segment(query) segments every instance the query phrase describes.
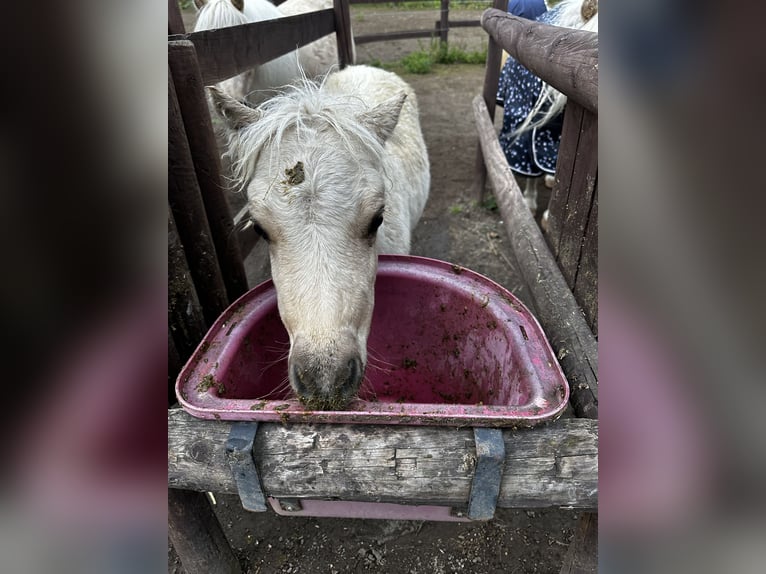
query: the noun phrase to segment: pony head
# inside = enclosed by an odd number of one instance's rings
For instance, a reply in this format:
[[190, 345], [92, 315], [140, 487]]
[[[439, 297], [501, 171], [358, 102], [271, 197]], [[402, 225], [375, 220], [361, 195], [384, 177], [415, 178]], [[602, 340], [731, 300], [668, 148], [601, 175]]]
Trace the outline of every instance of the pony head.
[[377, 236], [387, 216], [386, 203], [385, 143], [397, 124], [406, 93], [402, 92], [370, 108], [360, 98], [330, 93], [311, 81], [306, 81], [271, 99], [253, 110], [211, 87], [212, 105], [229, 129], [229, 147], [235, 178], [247, 191], [249, 212], [258, 231], [269, 244], [272, 277], [276, 288], [280, 315], [290, 338], [288, 373], [290, 384], [300, 400], [313, 409], [340, 409], [356, 396], [362, 381], [367, 360], [366, 344], [372, 316], [377, 258]]

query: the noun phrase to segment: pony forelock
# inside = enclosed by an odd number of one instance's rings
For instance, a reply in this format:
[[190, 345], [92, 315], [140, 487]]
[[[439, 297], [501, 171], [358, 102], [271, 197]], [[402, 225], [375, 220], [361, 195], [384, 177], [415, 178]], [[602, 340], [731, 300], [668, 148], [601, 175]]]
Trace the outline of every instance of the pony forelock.
[[293, 131], [298, 141], [310, 141], [321, 129], [330, 128], [339, 138], [345, 152], [354, 156], [359, 156], [360, 146], [376, 157], [382, 156], [384, 147], [369, 127], [358, 119], [358, 115], [368, 109], [363, 99], [357, 96], [333, 93], [325, 89], [326, 76], [319, 81], [310, 79], [303, 74], [302, 78], [256, 108], [262, 113], [259, 120], [230, 134], [226, 154], [232, 161], [233, 185], [238, 189], [243, 189], [255, 175], [255, 167], [264, 148], [269, 147], [269, 165], [271, 173], [279, 173], [278, 161], [281, 155], [281, 144], [287, 133]]

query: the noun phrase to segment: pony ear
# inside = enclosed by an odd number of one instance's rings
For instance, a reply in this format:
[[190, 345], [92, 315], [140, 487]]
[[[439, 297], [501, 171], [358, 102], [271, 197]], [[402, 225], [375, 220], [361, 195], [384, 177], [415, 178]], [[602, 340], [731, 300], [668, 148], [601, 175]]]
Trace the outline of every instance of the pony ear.
[[249, 107], [241, 103], [214, 87], [208, 87], [208, 91], [214, 108], [217, 113], [229, 128], [236, 131], [246, 126], [256, 122], [261, 118], [261, 113], [257, 110]]
[[406, 92], [402, 91], [393, 97], [386, 100], [360, 115], [358, 119], [372, 130], [382, 143], [386, 142], [393, 132], [397, 124], [401, 110], [407, 96]]

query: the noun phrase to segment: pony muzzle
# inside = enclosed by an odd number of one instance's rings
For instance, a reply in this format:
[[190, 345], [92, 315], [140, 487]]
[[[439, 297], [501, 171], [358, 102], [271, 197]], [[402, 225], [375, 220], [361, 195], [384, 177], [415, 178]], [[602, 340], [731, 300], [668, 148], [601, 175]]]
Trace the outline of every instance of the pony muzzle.
[[341, 350], [336, 348], [322, 351], [310, 351], [306, 345], [294, 345], [288, 361], [288, 375], [290, 383], [300, 401], [308, 408], [315, 410], [340, 410], [356, 397], [363, 378], [365, 365], [358, 349]]

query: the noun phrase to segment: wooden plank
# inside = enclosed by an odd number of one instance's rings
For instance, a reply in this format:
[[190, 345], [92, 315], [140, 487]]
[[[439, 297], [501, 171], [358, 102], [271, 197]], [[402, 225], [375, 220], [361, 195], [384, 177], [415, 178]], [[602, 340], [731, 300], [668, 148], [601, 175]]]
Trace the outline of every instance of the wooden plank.
[[433, 37], [438, 33], [434, 30], [414, 30], [412, 31], [403, 31], [379, 33], [355, 36], [354, 40], [357, 45], [367, 43], [383, 41], [390, 41], [416, 38]]
[[481, 19], [482, 25], [494, 40], [514, 58], [546, 82], [565, 94], [571, 99], [578, 102], [593, 113], [598, 113], [598, 33], [563, 28], [521, 18], [491, 7], [483, 13]]
[[184, 248], [178, 235], [172, 213], [169, 208], [168, 213], [168, 322], [169, 336], [173, 338], [173, 349], [177, 356], [177, 371], [172, 376], [171, 384], [181, 367], [191, 355], [196, 347], [202, 339], [207, 329], [205, 321], [185, 255]]
[[[402, 426], [262, 423], [259, 427], [254, 449], [258, 470], [265, 493], [270, 496], [293, 498], [338, 498], [344, 500], [377, 501], [417, 504], [435, 504], [463, 507], [467, 505], [475, 460], [475, 448], [472, 429]], [[598, 433], [596, 421], [581, 419], [563, 419], [547, 426], [521, 430], [503, 429], [506, 459], [498, 503], [500, 507], [549, 507], [564, 506], [596, 508], [598, 495]], [[232, 423], [196, 419], [178, 408], [168, 411], [168, 486], [215, 492], [236, 493], [236, 485], [225, 458], [224, 445]]]
[[248, 285], [230, 208], [222, 185], [220, 159], [206, 98], [197, 62], [193, 44], [187, 41], [168, 43], [168, 59], [198, 183], [228, 298], [231, 302], [247, 291]]
[[[485, 104], [490, 120], [494, 121], [498, 84], [501, 71], [502, 49], [498, 43], [490, 36], [488, 42], [488, 47], [485, 77], [482, 92]], [[482, 153], [481, 145], [477, 144], [474, 172], [474, 176], [472, 193], [480, 204], [483, 200], [485, 191], [487, 171]], [[494, 8], [506, 12], [508, 0], [494, 0]]]
[[209, 325], [226, 308], [228, 301], [202, 199], [180, 110], [176, 96], [172, 75], [168, 70], [168, 198], [177, 230], [185, 251], [186, 258], [205, 318]]
[[440, 42], [444, 44], [448, 44], [449, 18], [449, 6], [450, 0], [441, 0], [440, 5], [440, 19], [437, 25], [440, 37]]
[[332, 7], [322, 10], [276, 19], [251, 23], [230, 27], [196, 32], [182, 35], [170, 36], [168, 41], [178, 41], [187, 40], [193, 43], [196, 51], [203, 85], [212, 85], [241, 73], [316, 40], [335, 31], [335, 11]]
[[587, 321], [595, 336], [598, 337], [598, 186], [597, 179], [594, 186], [593, 203], [586, 229], [579, 269], [574, 289], [574, 295], [583, 310]]
[[201, 493], [170, 489], [168, 493], [168, 534], [187, 574], [240, 574], [242, 570], [205, 495]]
[[560, 574], [596, 574], [598, 570], [598, 515], [594, 513], [585, 513], [580, 518], [572, 541], [566, 554]]
[[572, 180], [585, 109], [574, 102], [565, 112], [562, 129], [561, 142], [559, 147], [555, 177], [555, 181], [548, 207], [549, 211], [548, 230], [545, 235], [554, 257], [558, 258], [559, 249], [563, 227], [563, 223], [572, 187]]
[[339, 61], [339, 67], [342, 69], [354, 63], [354, 57], [353, 38], [351, 30], [351, 23], [349, 9], [348, 0], [334, 0], [334, 10], [335, 18], [334, 22]]
[[[561, 233], [559, 241], [557, 257], [559, 265], [570, 288], [574, 291], [585, 235], [585, 231], [592, 205], [596, 173], [598, 168], [598, 118], [589, 112], [583, 112], [582, 119], [574, 160], [571, 170], [570, 187], [561, 225]], [[575, 101], [567, 106], [580, 107]], [[563, 165], [564, 170], [570, 166]]]
[[185, 33], [185, 29], [178, 0], [168, 0], [168, 35], [183, 34]]
[[527, 207], [520, 189], [512, 174], [502, 150], [482, 97], [477, 95], [473, 102], [477, 130], [488, 172], [510, 241], [513, 251], [533, 300], [537, 318], [540, 322], [570, 384], [571, 394], [570, 401], [577, 416], [582, 417], [597, 418], [598, 390], [598, 354], [597, 343], [587, 324], [579, 306], [561, 273], [531, 213]]

